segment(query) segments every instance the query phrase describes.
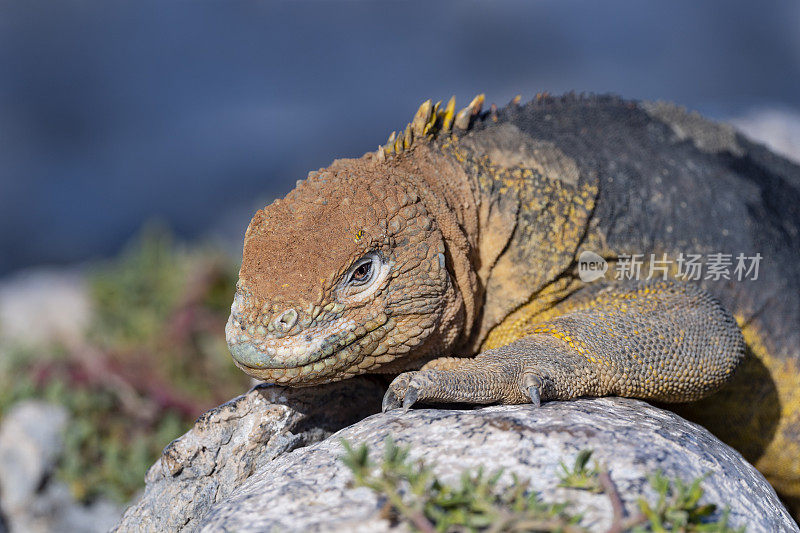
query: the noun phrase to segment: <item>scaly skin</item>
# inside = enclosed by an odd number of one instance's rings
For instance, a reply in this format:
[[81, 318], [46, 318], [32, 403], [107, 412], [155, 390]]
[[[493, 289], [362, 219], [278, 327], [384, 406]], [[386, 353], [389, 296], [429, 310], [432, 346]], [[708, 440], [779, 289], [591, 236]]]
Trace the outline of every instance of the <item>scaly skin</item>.
[[[799, 372], [800, 272], [800, 171], [723, 127], [665, 104], [635, 104], [612, 98], [541, 97], [523, 107], [514, 102], [502, 111], [479, 114], [480, 97], [456, 116], [452, 104], [443, 110], [425, 103], [407, 129], [374, 154], [339, 161], [310, 175], [293, 192], [256, 213], [246, 233], [240, 279], [226, 332], [235, 363], [254, 378], [290, 386], [308, 386], [366, 373], [398, 373], [387, 392], [383, 408], [409, 407], [417, 402], [520, 403], [588, 396], [617, 395], [669, 402], [703, 401], [680, 408], [745, 453], [789, 500], [800, 495], [800, 460], [792, 463], [791, 450], [800, 450], [800, 397], [796, 397]], [[611, 270], [620, 254], [768, 253], [758, 282], [704, 279], [699, 285], [671, 280], [582, 283], [577, 277], [576, 260], [582, 249], [597, 252], [609, 260]], [[743, 369], [728, 387], [710, 397], [731, 378], [743, 359]]]

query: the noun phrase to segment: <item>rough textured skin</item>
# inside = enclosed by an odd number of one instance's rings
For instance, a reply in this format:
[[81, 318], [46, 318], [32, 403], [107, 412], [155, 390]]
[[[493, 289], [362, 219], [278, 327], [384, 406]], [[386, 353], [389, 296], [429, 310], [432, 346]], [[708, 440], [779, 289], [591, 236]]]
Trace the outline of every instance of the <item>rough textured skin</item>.
[[[451, 132], [447, 114], [422, 111], [405, 132], [374, 154], [338, 161], [312, 174], [288, 195], [255, 214], [245, 236], [243, 264], [226, 336], [237, 364], [248, 374], [272, 383], [301, 386], [333, 381], [368, 372], [399, 373], [386, 395], [384, 408], [407, 407], [416, 402], [514, 403], [612, 394], [669, 402], [701, 401], [677, 409], [705, 425], [755, 463], [790, 503], [800, 496], [800, 248], [800, 169], [731, 131], [668, 104], [638, 104], [611, 97], [549, 97], [487, 113], [458, 114]], [[582, 251], [594, 251], [608, 260], [612, 272], [622, 254], [730, 254], [763, 255], [758, 280], [704, 279], [694, 285], [668, 279], [656, 282], [581, 283], [577, 274], [577, 258]], [[735, 378], [714, 395], [739, 367]]]
[[628, 291], [612, 286], [570, 311], [532, 327], [522, 339], [482, 352], [472, 359], [442, 358], [429, 362], [420, 371], [401, 374], [393, 385], [393, 393], [406, 396], [408, 387], [414, 388], [419, 400], [444, 402], [495, 403], [525, 403], [530, 400], [529, 383], [536, 382], [542, 399], [565, 399], [583, 396], [631, 396], [663, 401], [690, 400], [702, 397], [725, 382], [739, 362], [739, 357], [720, 357], [720, 347], [725, 347], [733, 354], [744, 353], [744, 344], [734, 321], [709, 294], [693, 286], [661, 282], [644, 284]]
[[412, 460], [423, 459], [445, 482], [458, 484], [462, 471], [483, 467], [487, 473], [503, 468], [502, 486], [513, 484], [513, 475], [531, 481], [531, 487], [547, 502], [571, 501], [571, 510], [582, 515], [581, 525], [592, 531], [608, 531], [613, 510], [607, 496], [558, 486], [559, 462], [569, 463], [581, 449], [593, 449], [597, 459], [607, 467], [630, 516], [638, 511], [636, 500], [641, 496], [655, 503], [656, 495], [650, 488], [646, 477], [659, 469], [672, 479], [689, 480], [710, 473], [704, 484], [704, 501], [730, 507], [730, 524], [735, 527], [745, 526], [748, 532], [800, 532], [766, 480], [736, 452], [705, 430], [673, 414], [631, 399], [605, 398], [548, 403], [538, 410], [529, 405], [490, 407], [474, 410], [419, 409], [405, 414], [398, 411], [376, 415], [350, 426], [320, 443], [290, 452], [265, 465], [234, 491], [215, 504], [194, 524], [200, 531], [262, 532], [267, 531], [408, 531], [407, 527], [394, 528], [381, 511], [384, 503], [369, 489], [347, 487], [352, 475], [339, 459], [344, 453], [340, 439], [368, 444], [378, 462], [387, 436], [410, 448]]

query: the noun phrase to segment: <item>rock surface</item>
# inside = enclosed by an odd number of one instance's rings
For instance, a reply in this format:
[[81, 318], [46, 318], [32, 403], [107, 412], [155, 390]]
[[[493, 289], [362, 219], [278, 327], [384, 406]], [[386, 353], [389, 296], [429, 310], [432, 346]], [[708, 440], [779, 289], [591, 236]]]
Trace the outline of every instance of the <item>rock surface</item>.
[[14, 406], [8, 413], [0, 427], [0, 493], [3, 499], [2, 504], [6, 513], [13, 514], [30, 503], [35, 497], [40, 484], [50, 473], [61, 451], [63, 444], [63, 432], [69, 417], [66, 409], [60, 406], [39, 401], [24, 401]]
[[753, 109], [743, 115], [730, 119], [730, 123], [754, 141], [765, 144], [769, 149], [791, 160], [800, 165], [800, 112], [790, 109], [762, 107]]
[[91, 306], [85, 273], [79, 268], [34, 268], [18, 272], [0, 280], [0, 341], [15, 344], [40, 347], [56, 342], [73, 342], [81, 340], [84, 332], [91, 318]]
[[30, 533], [64, 531], [77, 532], [96, 532], [107, 531], [118, 520], [122, 510], [119, 506], [101, 499], [89, 505], [81, 505], [74, 500], [65, 484], [56, 480], [52, 475], [55, 466], [63, 450], [63, 430], [69, 422], [69, 415], [62, 406], [31, 400], [18, 403], [7, 412], [0, 427], [0, 508], [2, 516], [0, 520], [0, 532], [6, 527], [11, 533], [20, 532]]
[[656, 501], [646, 477], [660, 468], [669, 478], [688, 481], [710, 472], [704, 484], [706, 502], [730, 506], [732, 526], [746, 525], [749, 531], [800, 531], [763, 477], [736, 452], [703, 429], [671, 413], [635, 400], [612, 398], [548, 403], [537, 409], [529, 405], [488, 407], [474, 410], [417, 409], [404, 414], [399, 410], [366, 418], [314, 445], [306, 445], [321, 434], [313, 431], [312, 411], [330, 413], [332, 404], [351, 409], [336, 421], [342, 425], [364, 407], [355, 407], [379, 389], [359, 398], [350, 381], [317, 389], [260, 388], [201, 417], [194, 429], [169, 446], [147, 475], [148, 487], [143, 500], [127, 511], [117, 530], [202, 531], [386, 531], [394, 529], [379, 513], [383, 503], [368, 489], [347, 487], [351, 475], [339, 459], [343, 453], [340, 439], [368, 444], [374, 453], [380, 453], [387, 435], [410, 447], [412, 459], [424, 459], [444, 481], [456, 481], [463, 470], [482, 466], [489, 471], [504, 468], [502, 483], [510, 483], [512, 472], [528, 480], [545, 501], [572, 501], [589, 530], [605, 530], [611, 522], [612, 508], [606, 495], [557, 487], [559, 462], [570, 462], [581, 449], [594, 449], [596, 459], [607, 466], [629, 512], [635, 512], [638, 496]]
[[213, 504], [224, 500], [249, 477], [286, 452], [320, 441], [335, 431], [354, 423], [379, 410], [384, 386], [368, 378], [355, 378], [344, 382], [304, 389], [287, 389], [262, 385], [241, 396], [202, 415], [191, 430], [168, 445], [161, 456], [149, 470], [145, 478], [147, 486], [142, 497], [126, 511], [117, 527], [117, 531], [175, 531], [195, 529], [204, 515]]

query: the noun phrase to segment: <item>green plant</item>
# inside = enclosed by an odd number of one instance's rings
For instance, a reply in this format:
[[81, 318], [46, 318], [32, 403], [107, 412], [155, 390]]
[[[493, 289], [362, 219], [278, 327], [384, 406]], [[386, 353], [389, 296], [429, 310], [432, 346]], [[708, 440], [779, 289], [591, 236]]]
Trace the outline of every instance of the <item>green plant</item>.
[[650, 486], [658, 493], [658, 501], [652, 506], [643, 498], [638, 498], [638, 505], [647, 522], [634, 528], [635, 532], [644, 531], [661, 532], [674, 531], [697, 532], [710, 532], [721, 533], [735, 531], [741, 531], [745, 529], [734, 530], [728, 526], [729, 509], [725, 509], [719, 519], [715, 521], [708, 520], [716, 512], [717, 506], [713, 504], [699, 504], [704, 492], [701, 485], [708, 475], [698, 477], [688, 484], [679, 479], [671, 480], [666, 477], [659, 471], [649, 477]]
[[559, 463], [562, 471], [559, 476], [560, 480], [559, 486], [569, 488], [574, 488], [599, 493], [603, 491], [598, 479], [600, 472], [599, 466], [596, 461], [592, 469], [586, 467], [593, 453], [591, 450], [582, 450], [577, 455], [572, 468], [569, 470], [563, 462]]
[[[382, 461], [378, 465], [370, 460], [368, 447], [363, 444], [357, 447], [343, 440], [345, 451], [342, 461], [353, 473], [353, 486], [370, 488], [385, 500], [384, 515], [394, 522], [403, 521], [416, 530], [428, 533], [471, 531], [506, 532], [539, 531], [578, 532], [586, 531], [579, 525], [581, 515], [573, 511], [569, 502], [545, 503], [530, 488], [530, 484], [515, 477], [511, 486], [503, 488], [498, 485], [502, 470], [485, 477], [482, 468], [474, 472], [464, 471], [458, 485], [445, 484], [435, 476], [431, 468], [421, 461], [409, 461], [409, 448], [398, 447], [392, 439], [386, 439]], [[728, 515], [727, 509], [717, 520], [712, 519], [717, 507], [711, 504], [701, 504], [703, 476], [688, 484], [679, 480], [671, 481], [659, 473], [649, 479], [658, 496], [658, 502], [652, 507], [643, 498], [639, 499], [640, 514], [627, 516], [620, 496], [608, 472], [596, 463], [593, 468], [586, 467], [593, 453], [588, 449], [578, 454], [571, 469], [561, 464], [560, 486], [606, 494], [611, 501], [614, 517], [609, 533], [634, 532], [705, 532], [726, 533], [734, 531], [727, 525]]]
[[355, 485], [368, 487], [387, 498], [387, 511], [392, 519], [405, 519], [417, 530], [427, 532], [464, 531], [507, 531], [512, 532], [554, 530], [569, 532], [583, 531], [575, 525], [581, 516], [566, 513], [566, 504], [549, 504], [541, 502], [529, 488], [529, 482], [514, 478], [513, 490], [499, 491], [497, 486], [502, 470], [487, 476], [480, 469], [476, 472], [464, 472], [457, 486], [445, 484], [435, 477], [431, 469], [422, 462], [413, 463], [408, 460], [409, 449], [399, 447], [390, 439], [386, 440], [383, 459], [376, 474], [376, 465], [371, 462], [365, 444], [355, 448], [343, 440], [346, 453], [342, 460], [353, 472]]
[[190, 264], [182, 259], [185, 253], [176, 246], [169, 231], [155, 223], [150, 223], [143, 228], [139, 236], [127, 245], [117, 258], [95, 266], [90, 277], [90, 289], [92, 302], [95, 308], [94, 319], [89, 332], [90, 338], [95, 344], [118, 348], [126, 346], [140, 346], [154, 342], [184, 290]]
[[88, 500], [101, 494], [124, 502], [143, 486], [143, 475], [167, 443], [186, 430], [200, 413], [248, 389], [248, 378], [232, 365], [223, 334], [235, 283], [237, 266], [216, 250], [206, 247], [186, 248], [176, 244], [166, 230], [151, 224], [117, 257], [93, 267], [89, 280], [94, 319], [84, 340], [69, 346], [54, 346], [47, 350], [31, 351], [19, 348], [5, 350], [0, 360], [0, 415], [15, 402], [27, 398], [40, 398], [64, 405], [72, 415], [65, 434], [65, 449], [55, 474], [69, 485], [77, 499]]

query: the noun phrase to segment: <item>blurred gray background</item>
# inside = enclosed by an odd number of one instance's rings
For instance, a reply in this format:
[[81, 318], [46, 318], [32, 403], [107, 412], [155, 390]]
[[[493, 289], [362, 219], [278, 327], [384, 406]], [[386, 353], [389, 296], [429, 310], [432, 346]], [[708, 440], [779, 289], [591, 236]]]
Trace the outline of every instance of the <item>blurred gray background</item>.
[[780, 2], [671, 0], [662, 2], [553, 0], [521, 2], [212, 2], [96, 1], [0, 3], [0, 274], [32, 264], [82, 261], [115, 253], [148, 219], [161, 219], [182, 239], [215, 238], [236, 247], [252, 211], [289, 190], [298, 178], [340, 156], [357, 156], [376, 147], [390, 131], [406, 124], [421, 100], [457, 96], [462, 103], [480, 91], [500, 106], [519, 92], [527, 99], [541, 91], [613, 92], [629, 98], [671, 100], [718, 119], [730, 120], [759, 135], [791, 141], [800, 137], [800, 2]]

